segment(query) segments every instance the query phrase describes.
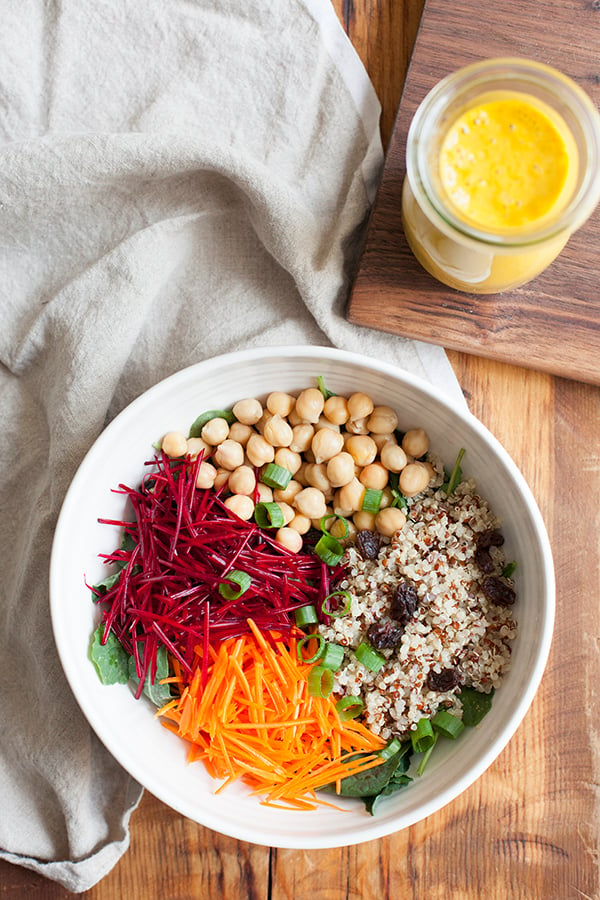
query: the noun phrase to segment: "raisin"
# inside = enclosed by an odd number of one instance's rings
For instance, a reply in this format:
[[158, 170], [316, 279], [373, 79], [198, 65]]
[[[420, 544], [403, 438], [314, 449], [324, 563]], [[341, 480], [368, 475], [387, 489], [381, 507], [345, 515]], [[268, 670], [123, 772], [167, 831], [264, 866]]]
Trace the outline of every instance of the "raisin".
[[492, 529], [479, 533], [477, 539], [477, 546], [480, 548], [488, 548], [492, 546], [502, 546], [504, 542], [504, 537], [499, 531]]
[[475, 560], [482, 572], [489, 575], [494, 570], [495, 564], [489, 551], [490, 547], [503, 545], [504, 541], [503, 535], [498, 531], [491, 529], [479, 534], [476, 541]]
[[412, 617], [417, 609], [419, 604], [419, 600], [416, 588], [414, 584], [407, 580], [400, 582], [396, 588], [392, 597], [390, 611], [392, 618], [405, 625]]
[[401, 640], [405, 628], [387, 618], [383, 618], [374, 623], [368, 628], [367, 635], [369, 641], [376, 650], [392, 649], [398, 646]]
[[511, 606], [516, 601], [516, 594], [514, 590], [500, 579], [493, 576], [487, 576], [482, 583], [482, 590], [487, 599], [494, 604], [498, 606], [505, 607]]
[[375, 532], [365, 529], [357, 531], [356, 542], [359, 552], [363, 559], [368, 559], [372, 560], [377, 558], [380, 548], [380, 541], [379, 537]]
[[438, 672], [430, 671], [427, 678], [427, 686], [430, 690], [438, 692], [446, 692], [453, 689], [461, 683], [461, 676], [459, 670], [455, 668], [446, 668]]

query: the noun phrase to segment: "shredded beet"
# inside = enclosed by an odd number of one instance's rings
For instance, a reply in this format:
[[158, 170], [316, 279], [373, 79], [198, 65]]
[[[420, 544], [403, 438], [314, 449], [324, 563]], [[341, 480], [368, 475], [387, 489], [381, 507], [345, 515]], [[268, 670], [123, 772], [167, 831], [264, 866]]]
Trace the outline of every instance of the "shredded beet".
[[[98, 520], [123, 528], [133, 549], [119, 549], [101, 558], [124, 567], [117, 582], [105, 592], [94, 589], [104, 609], [105, 640], [111, 630], [135, 661], [137, 675], [142, 686], [149, 669], [153, 678], [157, 648], [164, 645], [188, 673], [192, 670], [195, 648], [245, 634], [249, 617], [263, 631], [275, 630], [287, 636], [295, 627], [293, 612], [299, 607], [313, 603], [318, 610], [343, 570], [326, 566], [310, 548], [294, 553], [285, 549], [255, 523], [242, 520], [225, 507], [217, 491], [195, 488], [198, 463], [182, 460], [174, 462], [162, 454], [154, 459], [155, 470], [146, 476], [138, 490], [120, 484], [117, 491], [128, 496], [134, 511], [135, 521]], [[234, 569], [249, 573], [252, 584], [236, 601], [221, 597], [218, 586], [227, 582], [227, 573]]]

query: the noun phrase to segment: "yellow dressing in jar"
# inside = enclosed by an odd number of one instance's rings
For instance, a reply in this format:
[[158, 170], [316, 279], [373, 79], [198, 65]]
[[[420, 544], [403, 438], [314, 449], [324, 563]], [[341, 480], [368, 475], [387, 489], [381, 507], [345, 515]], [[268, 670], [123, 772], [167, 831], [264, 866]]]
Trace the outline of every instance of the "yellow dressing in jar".
[[440, 179], [449, 202], [459, 217], [477, 226], [493, 231], [509, 228], [518, 229], [538, 222], [549, 214], [564, 208], [572, 190], [577, 162], [577, 150], [565, 123], [539, 102], [534, 104], [527, 96], [514, 93], [501, 99], [484, 99], [458, 118], [449, 129], [442, 143], [440, 154]]
[[572, 232], [589, 216], [600, 196], [600, 117], [586, 94], [564, 76], [541, 64], [520, 60], [493, 60], [471, 66], [444, 80], [421, 105], [431, 109], [419, 109], [409, 133], [407, 149], [407, 174], [403, 190], [403, 220], [407, 241], [418, 261], [437, 279], [453, 287], [473, 293], [493, 293], [524, 284], [548, 266], [557, 257]]

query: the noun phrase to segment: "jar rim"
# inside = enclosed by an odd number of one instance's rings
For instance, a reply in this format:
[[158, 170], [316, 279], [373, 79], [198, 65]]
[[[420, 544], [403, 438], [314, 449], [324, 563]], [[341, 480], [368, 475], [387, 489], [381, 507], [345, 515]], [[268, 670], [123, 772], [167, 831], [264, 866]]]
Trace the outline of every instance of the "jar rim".
[[[600, 115], [586, 92], [570, 78], [547, 64], [519, 57], [497, 57], [472, 63], [449, 74], [435, 85], [424, 98], [414, 116], [409, 129], [406, 148], [406, 172], [415, 196], [434, 218], [438, 227], [451, 237], [459, 233], [463, 238], [497, 247], [514, 248], [529, 247], [567, 232], [572, 233], [586, 221], [600, 200]], [[534, 92], [539, 100], [543, 94], [547, 100], [556, 97], [565, 108], [571, 111], [571, 118], [580, 129], [588, 156], [583, 174], [570, 200], [554, 221], [538, 226], [534, 224], [526, 228], [489, 231], [468, 223], [453, 213], [429, 176], [427, 153], [433, 130], [449, 108], [449, 104], [471, 93], [474, 99], [480, 93], [502, 90], [500, 86], [511, 85], [512, 89], [521, 93]]]

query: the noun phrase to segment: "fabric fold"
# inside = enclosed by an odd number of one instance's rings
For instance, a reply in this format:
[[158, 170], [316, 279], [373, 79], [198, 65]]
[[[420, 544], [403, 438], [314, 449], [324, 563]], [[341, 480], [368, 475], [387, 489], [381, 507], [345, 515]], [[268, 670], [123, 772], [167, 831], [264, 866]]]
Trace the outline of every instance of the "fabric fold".
[[84, 891], [103, 877], [128, 848], [130, 818], [143, 790], [110, 756], [82, 716], [64, 677], [53, 642], [48, 602], [48, 569], [54, 528], [65, 492], [82, 459], [108, 421], [146, 389], [177, 370], [214, 355], [251, 346], [327, 344], [384, 359], [428, 379], [462, 403], [461, 393], [443, 350], [348, 324], [344, 313], [349, 281], [382, 167], [378, 103], [369, 80], [327, 0], [60, 0], [27, 0], [18, 7], [4, 0], [0, 51], [0, 317], [0, 409], [7, 426], [0, 432], [1, 502], [0, 536], [6, 561], [0, 575], [0, 717], [11, 725], [0, 732], [0, 857], [52, 878], [72, 891]]

